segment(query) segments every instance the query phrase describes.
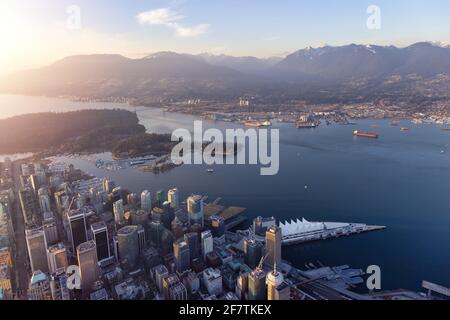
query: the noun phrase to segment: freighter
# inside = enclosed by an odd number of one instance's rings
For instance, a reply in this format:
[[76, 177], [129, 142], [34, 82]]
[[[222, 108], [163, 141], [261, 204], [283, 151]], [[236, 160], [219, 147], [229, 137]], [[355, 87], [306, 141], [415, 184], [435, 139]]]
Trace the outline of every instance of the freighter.
[[300, 129], [310, 129], [318, 127], [321, 124], [318, 122], [297, 122], [296, 125], [297, 128]]
[[379, 138], [379, 135], [375, 133], [364, 132], [358, 131], [357, 130], [353, 132], [353, 136], [359, 137], [363, 137], [375, 139]]
[[245, 124], [246, 127], [257, 128], [259, 128], [264, 125], [261, 122], [257, 121], [246, 121]]

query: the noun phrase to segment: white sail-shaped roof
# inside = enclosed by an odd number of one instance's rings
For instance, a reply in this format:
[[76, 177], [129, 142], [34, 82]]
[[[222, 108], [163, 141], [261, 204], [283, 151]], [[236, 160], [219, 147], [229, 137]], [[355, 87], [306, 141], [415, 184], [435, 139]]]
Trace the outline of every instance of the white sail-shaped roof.
[[296, 221], [292, 220], [291, 222], [279, 223], [279, 227], [281, 228], [283, 237], [305, 233], [315, 232], [324, 230], [324, 223], [318, 222], [310, 222], [303, 218], [301, 221], [298, 218]]

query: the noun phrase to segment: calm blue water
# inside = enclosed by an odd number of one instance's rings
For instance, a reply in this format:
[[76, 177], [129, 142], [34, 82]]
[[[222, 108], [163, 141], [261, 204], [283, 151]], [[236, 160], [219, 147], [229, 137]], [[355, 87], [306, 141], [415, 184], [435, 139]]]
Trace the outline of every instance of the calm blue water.
[[[399, 127], [391, 127], [388, 121], [366, 120], [358, 121], [358, 126], [322, 126], [315, 130], [298, 130], [287, 124], [274, 124], [280, 131], [280, 173], [274, 177], [259, 176], [259, 166], [217, 166], [213, 175], [206, 172], [206, 166], [183, 166], [159, 175], [145, 173], [132, 169], [110, 172], [96, 168], [92, 162], [81, 159], [68, 159], [78, 167], [92, 174], [112, 177], [117, 183], [134, 191], [166, 189], [177, 186], [184, 198], [191, 193], [206, 194], [212, 199], [222, 197], [225, 205], [245, 206], [247, 217], [274, 215], [279, 221], [303, 217], [309, 220], [320, 221], [360, 222], [387, 226], [388, 230], [285, 248], [282, 256], [301, 268], [306, 263], [319, 261], [327, 265], [347, 264], [362, 269], [375, 263], [382, 268], [382, 289], [406, 288], [419, 290], [422, 280], [428, 280], [450, 287], [450, 132], [445, 132], [433, 125], [416, 125], [404, 122], [400, 126], [408, 126], [412, 131], [402, 133]], [[187, 115], [171, 114], [155, 109], [138, 108], [137, 112], [142, 122], [150, 132], [169, 133], [176, 128], [191, 128], [195, 118]], [[0, 113], [7, 109], [10, 115], [13, 104], [16, 113], [29, 112], [32, 105], [39, 106], [39, 111], [64, 110], [66, 103], [71, 110], [75, 105], [64, 100], [40, 98], [0, 96]], [[378, 140], [353, 138], [351, 132], [356, 129], [379, 132], [382, 137]], [[205, 127], [235, 127], [239, 125], [209, 122]], [[105, 104], [79, 104], [79, 107], [105, 107]], [[378, 128], [370, 128], [377, 123]]]

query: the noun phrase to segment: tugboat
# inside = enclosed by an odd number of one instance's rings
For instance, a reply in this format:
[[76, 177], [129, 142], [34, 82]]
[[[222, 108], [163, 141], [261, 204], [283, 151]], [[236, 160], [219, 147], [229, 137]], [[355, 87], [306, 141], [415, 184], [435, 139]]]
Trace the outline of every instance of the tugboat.
[[210, 173], [214, 173], [215, 172], [214, 169], [207, 169], [207, 172]]

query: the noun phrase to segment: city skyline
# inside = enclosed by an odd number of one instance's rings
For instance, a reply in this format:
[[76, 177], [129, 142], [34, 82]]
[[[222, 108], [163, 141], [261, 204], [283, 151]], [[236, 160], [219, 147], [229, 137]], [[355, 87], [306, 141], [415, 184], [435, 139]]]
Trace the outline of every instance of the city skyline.
[[[67, 56], [81, 54], [111, 53], [136, 58], [160, 51], [169, 51], [194, 54], [205, 53], [263, 57], [282, 56], [306, 47], [318, 47], [326, 44], [336, 46], [352, 43], [405, 46], [419, 41], [446, 42], [450, 39], [450, 24], [445, 14], [450, 6], [447, 1], [433, 0], [426, 3], [419, 1], [360, 1], [348, 1], [343, 4], [330, 4], [328, 0], [311, 3], [307, 1], [287, 1], [282, 5], [269, 1], [247, 2], [229, 1], [225, 3], [197, 1], [147, 1], [127, 3], [113, 3], [102, 1], [90, 2], [82, 0], [76, 2], [48, 0], [44, 2], [34, 3], [23, 1], [4, 1], [1, 5], [1, 36], [4, 48], [0, 54], [0, 73], [5, 74], [18, 70], [43, 66]], [[372, 30], [367, 27], [367, 21], [371, 14], [368, 9], [372, 4], [380, 8], [381, 28]]]

